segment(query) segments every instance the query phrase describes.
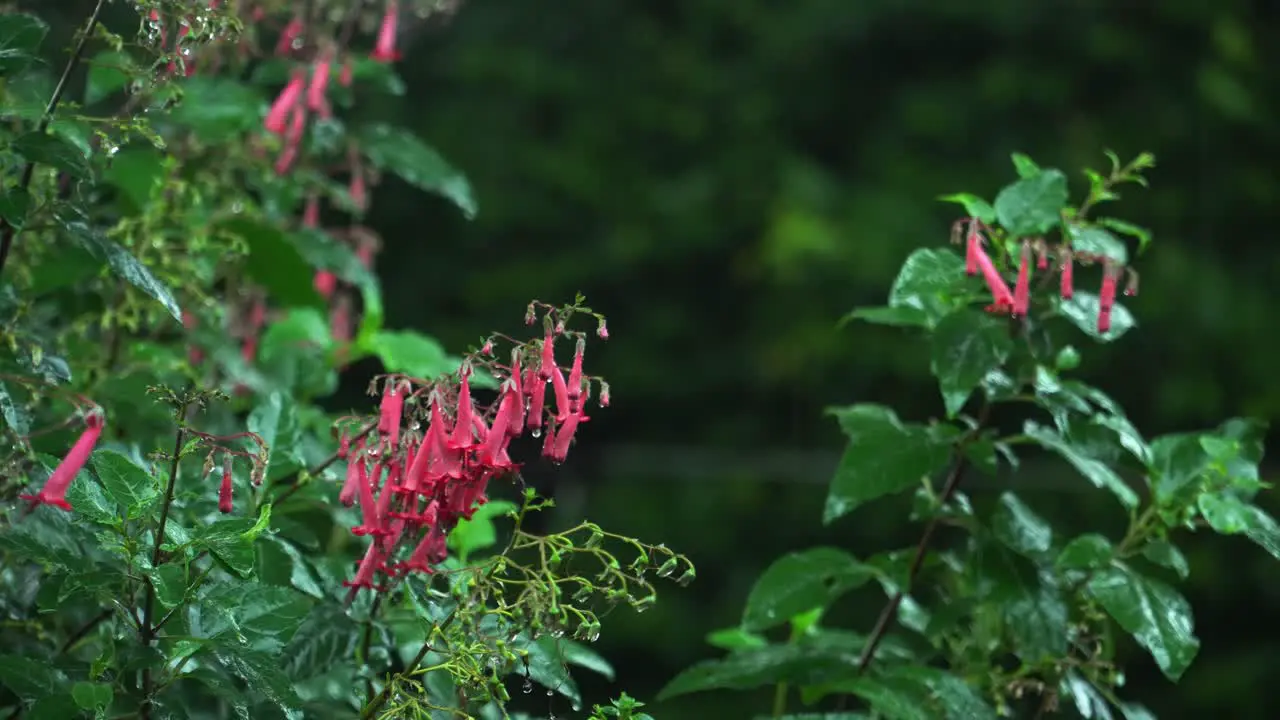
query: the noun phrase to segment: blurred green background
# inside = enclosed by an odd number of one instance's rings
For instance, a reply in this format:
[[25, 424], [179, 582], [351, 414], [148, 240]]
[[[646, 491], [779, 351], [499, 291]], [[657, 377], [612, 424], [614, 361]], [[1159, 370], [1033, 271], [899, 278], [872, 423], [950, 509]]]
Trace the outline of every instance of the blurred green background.
[[[657, 607], [641, 616], [622, 609], [607, 618], [598, 648], [618, 665], [616, 684], [583, 677], [589, 703], [626, 691], [646, 700], [688, 663], [720, 654], [703, 641], [708, 631], [736, 624], [751, 581], [780, 552], [829, 543], [863, 554], [913, 544], [918, 531], [892, 502], [822, 527], [821, 506], [842, 440], [822, 407], [858, 401], [890, 403], [907, 419], [928, 419], [942, 408], [920, 343], [902, 331], [836, 322], [856, 304], [881, 304], [900, 263], [917, 246], [944, 244], [958, 209], [933, 200], [940, 194], [967, 190], [988, 197], [1014, 177], [1008, 155], [1015, 150], [1067, 171], [1082, 192], [1081, 166], [1103, 167], [1106, 147], [1127, 159], [1148, 149], [1160, 160], [1149, 191], [1132, 187], [1112, 213], [1153, 229], [1156, 242], [1139, 261], [1143, 294], [1129, 303], [1141, 326], [1115, 344], [1084, 349], [1083, 374], [1119, 399], [1147, 435], [1214, 425], [1231, 414], [1272, 417], [1280, 407], [1276, 224], [1280, 217], [1280, 45], [1280, 5], [1256, 0], [1117, 2], [1113, 0], [795, 0], [784, 4], [760, 0], [470, 0], [449, 17], [408, 28], [404, 97], [372, 97], [359, 113], [399, 119], [469, 174], [481, 215], [468, 224], [452, 207], [389, 180], [375, 193], [371, 224], [386, 237], [379, 264], [391, 326], [424, 329], [457, 351], [491, 329], [518, 331], [529, 298], [562, 303], [579, 291], [610, 318], [611, 341], [593, 345], [587, 362], [613, 386], [613, 408], [594, 414], [569, 462], [560, 468], [530, 467], [531, 480], [555, 491], [564, 519], [582, 518], [689, 553], [700, 578], [689, 588], [664, 587]], [[1201, 656], [1178, 687], [1168, 685], [1144, 653], [1127, 645], [1128, 695], [1165, 717], [1275, 718], [1280, 649], [1280, 566], [1243, 540], [1188, 539]], [[1100, 526], [1116, 532], [1123, 519], [1112, 499], [1066, 471], [1029, 464], [1016, 482], [1027, 502], [1070, 534]], [[763, 693], [711, 693], [649, 706], [659, 720], [748, 717], [769, 707]], [[841, 602], [830, 621], [868, 630], [883, 599], [869, 588]], [[360, 404], [371, 366], [350, 369], [338, 405]], [[1000, 482], [967, 488], [981, 505], [997, 495]], [[539, 692], [530, 709], [547, 712]]]

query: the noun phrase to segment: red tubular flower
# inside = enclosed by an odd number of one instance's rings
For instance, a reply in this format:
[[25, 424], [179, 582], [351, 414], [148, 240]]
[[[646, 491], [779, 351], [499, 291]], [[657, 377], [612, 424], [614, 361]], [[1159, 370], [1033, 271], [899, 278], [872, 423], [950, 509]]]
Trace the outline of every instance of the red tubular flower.
[[1109, 332], [1111, 323], [1111, 314], [1114, 304], [1117, 287], [1117, 276], [1108, 263], [1104, 265], [1103, 276], [1099, 296], [1099, 310], [1097, 320], [1097, 331], [1102, 334]]
[[552, 385], [555, 396], [557, 413], [557, 421], [563, 423], [568, 416], [573, 412], [572, 408], [573, 404], [570, 398], [568, 386], [562, 372], [558, 368], [553, 370], [552, 375]]
[[1070, 300], [1073, 296], [1073, 260], [1070, 250], [1064, 250], [1061, 265], [1060, 290], [1060, 297], [1064, 300]]
[[555, 441], [550, 451], [547, 455], [552, 462], [561, 463], [566, 459], [569, 448], [580, 423], [590, 419], [578, 413], [574, 413], [567, 418], [557, 431]]
[[448, 443], [449, 448], [460, 450], [466, 450], [474, 446], [473, 427], [473, 406], [470, 392], [469, 377], [470, 372], [469, 368], [463, 368], [459, 392], [457, 413], [455, 418], [453, 431]]
[[330, 78], [331, 61], [327, 57], [315, 63], [307, 90], [306, 100], [308, 109], [318, 113], [321, 117], [326, 119], [331, 116], [331, 109], [326, 96], [327, 85]]
[[360, 439], [356, 445], [348, 460], [345, 481], [339, 495], [339, 502], [347, 507], [351, 507], [355, 501], [359, 492], [364, 460], [362, 456], [364, 441]]
[[569, 403], [569, 412], [576, 412], [582, 407], [583, 393], [583, 382], [582, 365], [585, 348], [585, 342], [580, 338], [576, 345], [574, 357], [567, 382], [567, 396]]
[[398, 380], [392, 380], [386, 385], [380, 407], [380, 414], [378, 428], [379, 433], [387, 439], [390, 450], [394, 452], [398, 447], [404, 399], [400, 389]]
[[1029, 304], [1030, 264], [1031, 264], [1030, 249], [1028, 245], [1024, 243], [1021, 253], [1019, 269], [1014, 291], [1012, 314], [1016, 316], [1025, 316], [1028, 312]]
[[385, 13], [377, 35], [376, 43], [371, 58], [379, 62], [394, 62], [400, 60], [400, 54], [396, 48], [396, 41], [398, 18], [398, 3], [392, 0], [387, 4]]
[[350, 529], [353, 534], [359, 536], [375, 534], [378, 529], [378, 506], [372, 490], [379, 480], [384, 467], [380, 464], [374, 466], [372, 477], [366, 476], [362, 462], [357, 468], [358, 482], [358, 494], [362, 518], [361, 524]]
[[68, 488], [90, 457], [102, 433], [106, 421], [99, 410], [95, 410], [85, 417], [86, 427], [73, 445], [51, 474], [40, 491], [33, 495], [20, 495], [20, 499], [30, 502], [32, 508], [41, 505], [51, 505], [67, 511], [73, 509], [65, 498]]
[[275, 50], [276, 56], [283, 56], [289, 54], [294, 48], [295, 41], [299, 40], [304, 30], [304, 26], [301, 17], [295, 17], [283, 29]]
[[554, 353], [554, 336], [551, 332], [547, 332], [543, 341], [539, 371], [540, 377], [544, 380], [551, 380], [553, 371], [557, 368]]
[[305, 228], [316, 228], [319, 224], [319, 203], [318, 198], [314, 193], [308, 195], [304, 208], [302, 223]]
[[977, 256], [981, 250], [982, 238], [973, 221], [970, 221], [969, 228], [966, 238], [966, 274], [973, 277], [977, 274], [979, 266]]
[[351, 589], [348, 595], [348, 602], [354, 598], [359, 589], [367, 589], [376, 590], [380, 589], [373, 582], [375, 573], [385, 567], [385, 555], [377, 542], [371, 543], [358, 567], [353, 581], [344, 581], [343, 586]]
[[226, 514], [232, 512], [233, 506], [232, 501], [233, 483], [232, 464], [229, 457], [224, 459], [221, 482], [219, 490], [219, 495], [218, 508], [221, 513]]
[[317, 270], [314, 276], [313, 285], [317, 292], [325, 299], [330, 299], [335, 291], [337, 284], [337, 277], [331, 272], [327, 270]]
[[510, 438], [508, 431], [510, 426], [516, 419], [517, 407], [522, 401], [518, 393], [512, 392], [508, 389], [503, 395], [491, 426], [489, 428], [479, 455], [480, 463], [490, 467], [498, 467], [497, 461], [498, 455], [505, 447]]
[[509, 438], [514, 438], [522, 434], [525, 428], [526, 403], [523, 382], [523, 374], [519, 362], [519, 353], [517, 349], [512, 354], [511, 374], [507, 381], [506, 392], [514, 396], [514, 412], [507, 427], [507, 434]]
[[530, 369], [525, 372], [524, 391], [528, 394], [529, 400], [526, 418], [527, 427], [537, 437], [541, 431], [545, 401], [546, 383], [539, 372]]
[[1012, 309], [1014, 302], [1013, 296], [1004, 280], [983, 248], [979, 245], [975, 251], [976, 261], [993, 297], [993, 303], [987, 309], [992, 312], [1006, 312]]
[[295, 70], [289, 82], [273, 102], [264, 122], [264, 126], [267, 131], [279, 135], [284, 135], [289, 125], [290, 118], [302, 95], [306, 81], [305, 74], [300, 70]]

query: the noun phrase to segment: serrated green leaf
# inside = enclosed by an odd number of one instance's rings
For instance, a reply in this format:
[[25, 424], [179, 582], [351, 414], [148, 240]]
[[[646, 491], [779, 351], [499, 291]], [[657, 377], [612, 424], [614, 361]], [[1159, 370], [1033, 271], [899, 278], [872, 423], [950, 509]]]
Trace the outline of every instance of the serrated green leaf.
[[797, 615], [818, 608], [824, 608], [841, 595], [864, 584], [877, 575], [877, 569], [859, 562], [844, 550], [822, 547], [785, 555], [771, 564], [757, 580], [749, 594], [743, 614], [742, 629], [749, 631], [761, 631], [784, 624]]
[[464, 175], [450, 166], [438, 152], [407, 131], [382, 124], [374, 124], [361, 129], [358, 135], [361, 149], [372, 165], [383, 170], [397, 175], [410, 184], [422, 190], [441, 195], [455, 204], [469, 220], [477, 215], [477, 205], [469, 182]]
[[92, 466], [101, 481], [108, 497], [131, 516], [135, 517], [160, 496], [160, 482], [146, 470], [133, 463], [128, 457], [112, 450], [99, 450], [92, 455]]
[[1042, 577], [1034, 587], [1023, 587], [1016, 597], [1005, 603], [1002, 613], [1013, 642], [1013, 650], [1027, 662], [1033, 664], [1048, 659], [1059, 657], [1067, 651], [1069, 636], [1068, 608], [1060, 591]]
[[614, 668], [601, 654], [596, 652], [589, 647], [579, 642], [562, 638], [559, 642], [561, 652], [565, 662], [571, 665], [591, 671], [609, 680], [614, 680], [616, 675]]
[[255, 555], [252, 540], [245, 537], [245, 532], [253, 526], [254, 522], [243, 518], [235, 518], [218, 521], [202, 527], [196, 534], [194, 542], [198, 547], [206, 549], [232, 572], [242, 578], [249, 577], [253, 572], [255, 565]]
[[165, 608], [172, 608], [180, 604], [184, 600], [188, 586], [186, 569], [180, 564], [171, 562], [155, 568], [151, 571], [151, 577], [156, 599]]
[[7, 687], [20, 697], [30, 699], [65, 692], [67, 680], [63, 673], [40, 659], [29, 656], [0, 655], [0, 685]]
[[830, 487], [824, 511], [824, 522], [829, 523], [873, 499], [902, 491], [919, 484], [924, 477], [938, 470], [946, 463], [951, 451], [949, 443], [941, 442], [924, 426], [902, 423], [893, 411], [883, 406], [867, 404], [831, 409], [849, 440]]
[[1158, 499], [1169, 500], [1186, 490], [1192, 490], [1203, 477], [1211, 460], [1201, 444], [1202, 433], [1174, 433], [1155, 438], [1151, 444], [1151, 463], [1148, 469], [1152, 477], [1153, 492]]
[[294, 634], [283, 652], [284, 668], [289, 677], [299, 681], [319, 676], [329, 672], [338, 664], [348, 661], [355, 654], [361, 634], [361, 628], [339, 609], [329, 605], [317, 605]]
[[1122, 265], [1129, 263], [1128, 252], [1125, 244], [1105, 229], [1097, 226], [1087, 226], [1069, 225], [1068, 232], [1073, 252], [1105, 257]]
[[103, 171], [102, 177], [105, 182], [118, 188], [136, 212], [142, 212], [150, 205], [153, 193], [157, 187], [163, 186], [165, 177], [164, 157], [155, 148], [148, 146], [124, 148], [115, 154], [109, 167]]
[[1194, 659], [1200, 644], [1194, 632], [1191, 608], [1184, 598], [1173, 588], [1157, 580], [1145, 577], [1122, 564], [1097, 572], [1088, 584], [1089, 592], [1118, 624], [1149, 652], [1162, 672], [1175, 683]]
[[942, 196], [937, 199], [944, 202], [960, 204], [964, 206], [967, 215], [988, 224], [995, 223], [997, 218], [995, 210], [988, 201], [970, 193], [956, 193]]
[[525, 649], [528, 653], [527, 676], [532, 680], [552, 692], [559, 694], [576, 705], [581, 703], [581, 695], [576, 683], [569, 672], [567, 665], [556, 639], [545, 635], [530, 643], [527, 634], [522, 634], [513, 646]]
[[71, 696], [78, 707], [85, 710], [104, 710], [110, 706], [114, 696], [112, 686], [104, 683], [76, 682], [71, 689]]
[[1096, 486], [1107, 489], [1114, 494], [1124, 507], [1131, 509], [1137, 506], [1138, 500], [1136, 493], [1108, 466], [1082, 452], [1059, 433], [1032, 421], [1027, 421], [1024, 426], [1024, 433], [1043, 447], [1056, 453], [1071, 464], [1082, 475]]
[[938, 324], [931, 337], [931, 368], [940, 385], [947, 417], [952, 418], [960, 411], [974, 390], [988, 373], [1000, 367], [1007, 358], [1013, 346], [1007, 324], [979, 310], [963, 308], [946, 315]]
[[9, 391], [8, 386], [0, 381], [0, 415], [8, 427], [14, 434], [24, 437], [29, 436], [31, 418], [24, 405], [14, 399]]
[[89, 165], [84, 155], [74, 145], [55, 135], [33, 131], [21, 135], [14, 139], [12, 145], [14, 151], [28, 161], [56, 169], [78, 179], [87, 179], [90, 175]]
[[1208, 524], [1217, 532], [1228, 535], [1242, 534], [1274, 557], [1280, 560], [1280, 524], [1263, 510], [1230, 494], [1205, 492], [1200, 494], [1197, 501], [1198, 508]]
[[1066, 545], [1060, 552], [1055, 563], [1057, 568], [1064, 570], [1092, 570], [1104, 567], [1111, 562], [1115, 553], [1111, 542], [1103, 536], [1095, 533], [1088, 533], [1075, 538]]
[[274, 655], [231, 644], [219, 645], [214, 654], [214, 658], [225, 670], [235, 676], [243, 679], [252, 690], [262, 695], [289, 714], [302, 703], [288, 677], [280, 667], [280, 660]]
[[1112, 306], [1110, 330], [1106, 334], [1098, 332], [1097, 319], [1100, 306], [1098, 296], [1092, 293], [1076, 291], [1070, 300], [1057, 299], [1058, 312], [1091, 338], [1104, 342], [1110, 342], [1118, 339], [1136, 326], [1136, 320], [1128, 309], [1118, 302]]
[[259, 436], [265, 446], [265, 456], [269, 459], [272, 452], [275, 448], [277, 435], [280, 428], [282, 415], [285, 402], [284, 397], [279, 391], [273, 391], [264, 402], [256, 406], [247, 420], [247, 430]]
[[976, 689], [962, 678], [950, 672], [931, 667], [906, 665], [891, 668], [882, 673], [881, 677], [912, 681], [920, 684], [929, 692], [928, 701], [942, 711], [942, 716], [948, 720], [996, 720], [996, 713], [985, 701]]
[[964, 259], [949, 249], [924, 248], [914, 251], [904, 262], [891, 288], [888, 303], [890, 308], [910, 308], [923, 312], [929, 319], [930, 326], [964, 303], [965, 299], [962, 290], [965, 279]]
[[1001, 496], [991, 521], [994, 536], [1008, 547], [1028, 557], [1035, 558], [1047, 553], [1051, 548], [1053, 537], [1052, 529], [1047, 522], [1040, 517], [1011, 492], [1005, 492]]
[[1149, 244], [1152, 238], [1151, 232], [1143, 227], [1116, 218], [1100, 217], [1095, 220], [1095, 223], [1114, 231], [1138, 239], [1138, 254], [1141, 255]]
[[215, 639], [225, 635], [235, 637], [237, 641], [247, 643], [256, 650], [276, 651], [288, 644], [314, 606], [312, 599], [290, 588], [250, 582], [246, 583], [224, 583], [211, 586], [200, 598], [202, 636]]
[[42, 20], [34, 15], [23, 13], [0, 14], [0, 75], [10, 77], [26, 69], [36, 61], [38, 50], [48, 31], [48, 25]]
[[1068, 200], [1067, 177], [1058, 169], [1045, 169], [1030, 177], [1026, 177], [1002, 189], [996, 197], [994, 208], [1000, 224], [1013, 237], [1022, 237], [1047, 233], [1059, 225], [1061, 220], [1061, 210]]
[[113, 526], [120, 524], [121, 516], [116, 503], [108, 497], [99, 481], [89, 472], [81, 470], [68, 488], [66, 497], [77, 515], [99, 524]]
[[21, 230], [25, 225], [30, 211], [32, 199], [30, 193], [27, 189], [19, 187], [7, 187], [0, 190], [0, 217], [16, 230]]

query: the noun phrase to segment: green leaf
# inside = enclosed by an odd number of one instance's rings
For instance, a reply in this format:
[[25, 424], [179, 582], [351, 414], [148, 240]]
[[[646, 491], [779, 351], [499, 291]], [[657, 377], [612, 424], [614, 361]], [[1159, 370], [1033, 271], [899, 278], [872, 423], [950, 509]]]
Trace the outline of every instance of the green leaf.
[[368, 351], [379, 358], [388, 373], [401, 373], [423, 379], [432, 379], [457, 371], [458, 365], [435, 339], [414, 331], [379, 331], [369, 339], [366, 347]]
[[1125, 508], [1131, 509], [1137, 506], [1138, 498], [1135, 492], [1112, 470], [1104, 463], [1085, 454], [1060, 434], [1033, 421], [1027, 421], [1024, 426], [1024, 433], [1043, 447], [1056, 453], [1073, 466], [1082, 475], [1097, 487], [1107, 489], [1113, 493]]
[[302, 703], [295, 691], [292, 683], [281, 668], [279, 658], [271, 654], [252, 650], [246, 647], [234, 645], [220, 645], [215, 652], [214, 656], [219, 665], [236, 677], [242, 678], [250, 688], [259, 693], [288, 713], [298, 707]]
[[893, 411], [883, 406], [868, 403], [829, 410], [837, 417], [844, 432], [850, 439], [831, 484], [824, 511], [824, 522], [829, 523], [871, 500], [907, 489], [920, 483], [924, 477], [938, 470], [947, 460], [951, 451], [949, 443], [940, 442], [925, 426], [902, 423]]
[[902, 327], [927, 327], [931, 325], [932, 321], [928, 313], [918, 308], [917, 307], [869, 307], [857, 308], [842, 318], [841, 324], [854, 320], [860, 320], [874, 324]]
[[78, 179], [87, 179], [90, 175], [89, 165], [86, 158], [78, 148], [60, 137], [42, 132], [32, 131], [19, 136], [12, 142], [12, 149], [28, 161], [54, 168]]
[[297, 249], [281, 229], [265, 220], [238, 217], [220, 223], [217, 228], [229, 236], [242, 238], [248, 246], [248, 256], [245, 269], [250, 278], [268, 290], [273, 300], [283, 305], [325, 308], [325, 302], [314, 287], [314, 272]]
[[1011, 159], [1016, 171], [1020, 178], [1026, 179], [1038, 176], [1042, 171], [1039, 165], [1033, 161], [1030, 157], [1022, 153], [1011, 153]]
[[946, 720], [996, 720], [996, 713], [982, 698], [978, 691], [962, 678], [953, 673], [931, 667], [906, 665], [889, 668], [879, 675], [882, 680], [902, 680], [917, 683], [928, 691], [930, 704], [938, 706]]
[[1140, 226], [1119, 219], [1106, 217], [1095, 218], [1095, 223], [1114, 231], [1134, 238], [1138, 240], [1138, 255], [1142, 254], [1153, 238], [1150, 231]]
[[18, 187], [0, 188], [0, 216], [16, 230], [20, 230], [25, 226], [31, 205], [31, 196], [28, 190]]
[[1098, 572], [1088, 584], [1089, 592], [1123, 629], [1133, 635], [1137, 642], [1149, 652], [1165, 676], [1176, 682], [1194, 659], [1200, 644], [1194, 632], [1191, 608], [1184, 598], [1173, 588], [1157, 580], [1145, 577], [1121, 564]]
[[1190, 568], [1186, 559], [1180, 550], [1175, 546], [1167, 541], [1161, 540], [1152, 540], [1145, 544], [1142, 551], [1144, 557], [1155, 564], [1172, 570], [1181, 579], [1186, 579], [1189, 575]]
[[422, 190], [440, 195], [451, 201], [471, 220], [477, 215], [477, 206], [472, 194], [471, 186], [465, 176], [450, 166], [438, 152], [407, 131], [382, 124], [373, 124], [362, 129], [358, 136], [361, 149], [373, 166], [397, 175], [410, 184]]
[[992, 530], [995, 537], [1008, 547], [1024, 555], [1034, 559], [1048, 552], [1052, 544], [1053, 534], [1050, 525], [1023, 503], [1017, 496], [1010, 492], [1005, 492], [1000, 496], [999, 503], [991, 520]]
[[1204, 476], [1210, 464], [1210, 459], [1201, 442], [1202, 433], [1174, 433], [1155, 438], [1151, 444], [1151, 462], [1148, 469], [1152, 477], [1153, 491], [1157, 499], [1164, 501], [1173, 499], [1185, 490], [1192, 490]]
[[1109, 232], [1101, 227], [1070, 225], [1067, 231], [1071, 240], [1071, 247], [1074, 252], [1106, 257], [1122, 265], [1128, 264], [1129, 257], [1125, 244]]
[[188, 588], [186, 568], [175, 562], [170, 562], [154, 568], [151, 572], [151, 577], [156, 599], [166, 609], [175, 607], [183, 602]]
[[121, 516], [116, 504], [108, 497], [98, 479], [85, 470], [81, 470], [67, 490], [67, 499], [77, 515], [99, 524], [113, 526], [121, 524]]
[[1079, 353], [1073, 346], [1067, 345], [1060, 350], [1055, 357], [1054, 365], [1056, 370], [1063, 371], [1069, 371], [1078, 368], [1080, 363], [1080, 357]]
[[528, 650], [527, 677], [546, 688], [551, 693], [558, 693], [575, 705], [581, 704], [581, 695], [576, 683], [570, 674], [564, 658], [561, 653], [556, 639], [545, 635], [530, 643], [527, 634], [522, 634], [514, 646]]
[[1002, 189], [996, 197], [994, 208], [1000, 224], [1013, 238], [1047, 233], [1059, 225], [1061, 209], [1068, 201], [1067, 178], [1060, 170], [1046, 169], [1030, 177], [1026, 177]]
[[964, 303], [962, 289], [965, 278], [964, 259], [949, 249], [924, 248], [914, 251], [904, 262], [891, 288], [888, 303], [891, 308], [908, 308], [922, 311], [928, 318], [931, 325]]
[[48, 26], [44, 21], [33, 15], [24, 13], [0, 14], [0, 76], [11, 77], [28, 68], [37, 59], [37, 52], [48, 31]]
[[705, 641], [714, 647], [731, 651], [740, 649], [766, 647], [769, 643], [765, 637], [756, 633], [745, 630], [739, 626], [713, 631], [706, 636]]
[[876, 717], [886, 720], [937, 720], [938, 716], [931, 713], [928, 706], [927, 697], [918, 684], [899, 678], [869, 677], [862, 677], [841, 683], [837, 687], [842, 692], [856, 695], [868, 704]]
[[1034, 664], [1044, 660], [1060, 657], [1067, 652], [1069, 636], [1068, 609], [1060, 591], [1044, 577], [1033, 587], [1023, 587], [1015, 598], [1004, 603], [1003, 615], [1017, 654], [1029, 663]]
[[24, 405], [15, 400], [4, 383], [0, 381], [0, 415], [8, 427], [14, 434], [25, 437], [30, 433], [31, 417]]
[[564, 661], [568, 664], [591, 671], [609, 680], [615, 679], [616, 673], [612, 665], [601, 655], [582, 643], [567, 639], [560, 639], [558, 642]]
[[1111, 562], [1114, 555], [1114, 550], [1110, 541], [1103, 536], [1095, 533], [1087, 533], [1073, 539], [1061, 550], [1056, 561], [1056, 567], [1063, 570], [1093, 570], [1104, 567]]
[[332, 671], [334, 667], [349, 660], [356, 652], [360, 636], [360, 629], [348, 616], [339, 609], [330, 605], [317, 605], [294, 634], [283, 652], [284, 668], [290, 678], [300, 681], [323, 675]]
[[217, 143], [231, 141], [241, 134], [257, 130], [260, 126], [266, 110], [267, 103], [256, 88], [227, 78], [210, 75], [200, 74], [184, 79], [181, 85], [181, 101], [170, 110], [169, 119], [175, 123], [189, 129], [206, 142]]
[[91, 105], [107, 98], [116, 93], [129, 87], [135, 78], [140, 76], [141, 72], [137, 65], [129, 55], [123, 52], [111, 51], [104, 51], [97, 54], [89, 61], [85, 91], [85, 105]]
[[798, 644], [772, 645], [760, 648], [741, 649], [723, 658], [703, 661], [683, 671], [668, 683], [658, 694], [659, 701], [683, 695], [715, 689], [744, 690], [786, 681], [801, 685], [817, 685], [838, 681], [848, 677], [851, 665], [856, 664], [861, 641], [855, 646], [842, 644], [835, 646], [804, 642]]
[[453, 550], [458, 556], [461, 562], [466, 563], [472, 553], [488, 549], [497, 544], [498, 536], [494, 520], [519, 510], [518, 506], [511, 502], [502, 500], [492, 500], [478, 508], [470, 519], [461, 519], [446, 539], [448, 549]]
[[142, 212], [150, 205], [153, 193], [157, 187], [163, 187], [165, 176], [164, 157], [151, 146], [141, 146], [121, 150], [114, 156], [110, 165], [103, 173], [103, 180], [119, 189], [132, 206], [136, 212]]
[[991, 224], [997, 220], [996, 212], [989, 202], [975, 195], [968, 193], [956, 193], [938, 197], [937, 200], [963, 205], [968, 216], [979, 219], [984, 223]]
[[748, 597], [742, 619], [742, 628], [747, 631], [761, 631], [786, 623], [793, 617], [816, 608], [825, 608], [834, 600], [848, 591], [864, 584], [878, 573], [875, 569], [859, 562], [847, 552], [834, 548], [821, 547], [785, 555], [774, 562], [757, 580]]
[[987, 374], [1002, 365], [1012, 349], [1013, 343], [1006, 323], [978, 310], [962, 308], [944, 317], [937, 325], [931, 337], [932, 372], [939, 380], [947, 415], [950, 419], [960, 411], [973, 391]]
[[83, 215], [76, 213], [62, 213], [57, 219], [67, 233], [76, 239], [83, 248], [101, 262], [105, 263], [114, 273], [141, 291], [159, 302], [174, 319], [181, 322], [181, 310], [169, 289], [153, 276], [149, 269], [127, 250], [98, 231]]
[[1070, 300], [1056, 299], [1059, 313], [1090, 337], [1103, 342], [1108, 342], [1118, 339], [1136, 326], [1136, 320], [1127, 308], [1116, 302], [1112, 309], [1110, 330], [1104, 334], [1099, 332], [1097, 326], [1097, 318], [1100, 305], [1097, 294], [1076, 291]]
[[1225, 535], [1242, 534], [1276, 558], [1280, 560], [1280, 525], [1265, 511], [1230, 494], [1205, 492], [1200, 494], [1197, 503], [1199, 509], [1206, 521], [1215, 531]]
[[160, 482], [147, 471], [132, 462], [127, 456], [112, 450], [99, 450], [91, 457], [94, 470], [102, 482], [108, 497], [131, 516], [135, 517], [160, 496]]
[[78, 707], [85, 710], [104, 710], [110, 706], [114, 696], [112, 686], [104, 683], [76, 682], [71, 689], [72, 698]]
[[248, 431], [257, 435], [266, 446], [265, 455], [269, 460], [271, 453], [275, 448], [277, 434], [280, 428], [284, 402], [284, 397], [279, 391], [273, 391], [264, 403], [258, 404], [250, 414], [247, 423]]
[[28, 699], [65, 692], [67, 681], [63, 673], [37, 658], [29, 656], [0, 655], [0, 684], [7, 687], [20, 697]]
[[252, 527], [253, 523], [245, 518], [233, 518], [212, 523], [201, 528], [194, 541], [198, 547], [206, 549], [232, 572], [243, 578], [252, 575], [255, 565], [255, 556], [252, 539], [245, 537], [245, 533]]
[[235, 636], [239, 642], [247, 642], [256, 650], [279, 650], [289, 642], [312, 610], [312, 599], [290, 588], [250, 582], [246, 583], [222, 583], [211, 586], [199, 599], [201, 636], [215, 639], [221, 636]]

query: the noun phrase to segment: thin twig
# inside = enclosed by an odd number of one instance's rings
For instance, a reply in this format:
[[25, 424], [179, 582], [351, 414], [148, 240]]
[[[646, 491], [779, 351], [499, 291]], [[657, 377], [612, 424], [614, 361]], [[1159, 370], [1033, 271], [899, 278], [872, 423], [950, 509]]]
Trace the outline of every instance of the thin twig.
[[[313, 468], [306, 470], [305, 475], [300, 471], [287, 478], [281, 480], [278, 484], [282, 485], [286, 484], [290, 485], [283, 492], [274, 499], [273, 503], [278, 505], [302, 488], [304, 478], [311, 478], [317, 476], [341, 458], [341, 450], [336, 450]], [[373, 422], [363, 428], [355, 435], [350, 438], [351, 443], [361, 439], [377, 429], [378, 423]]]
[[107, 609], [88, 621], [87, 623], [70, 635], [66, 641], [60, 646], [57, 654], [60, 655], [67, 653], [74, 645], [84, 638], [103, 622], [110, 618], [113, 614], [113, 609]]
[[[177, 428], [168, 479], [155, 536], [152, 558], [153, 567], [160, 566], [162, 555], [162, 545], [179, 469], [183, 445], [186, 435], [185, 425], [188, 405], [184, 402], [176, 414]], [[141, 627], [141, 640], [144, 647], [150, 646], [154, 638], [156, 629], [153, 623], [153, 617], [156, 592], [150, 577], [145, 577], [146, 596]], [[151, 668], [147, 665], [142, 672], [142, 699], [139, 709], [139, 720], [149, 720], [151, 711], [152, 675]]]
[[[62, 97], [67, 87], [70, 76], [81, 58], [89, 39], [93, 34], [99, 21], [99, 17], [106, 0], [98, 0], [92, 13], [73, 51], [53, 92], [36, 130], [39, 135], [47, 132]], [[0, 273], [2, 273], [19, 229], [0, 217]], [[23, 169], [17, 190], [24, 192], [28, 190], [34, 177], [36, 162], [28, 161]]]

